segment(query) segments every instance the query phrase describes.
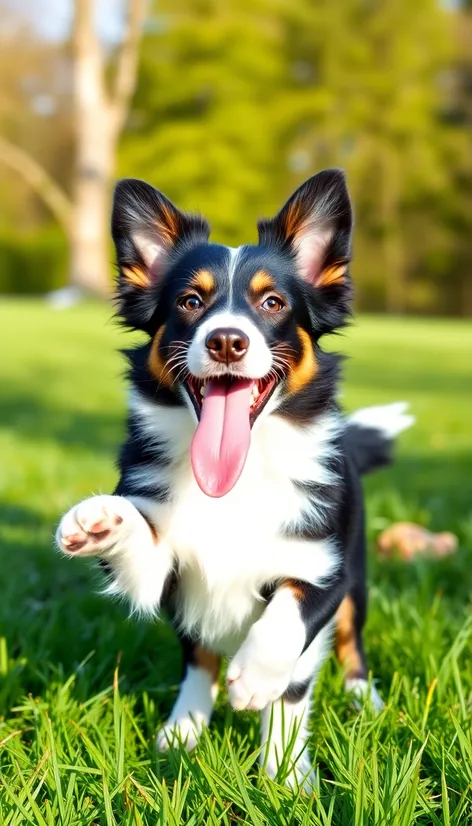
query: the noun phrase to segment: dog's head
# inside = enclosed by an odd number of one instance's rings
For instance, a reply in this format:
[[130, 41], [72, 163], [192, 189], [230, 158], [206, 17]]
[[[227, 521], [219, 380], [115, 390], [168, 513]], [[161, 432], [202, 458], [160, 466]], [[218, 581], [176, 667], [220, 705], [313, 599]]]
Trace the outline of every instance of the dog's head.
[[351, 290], [348, 270], [352, 223], [352, 212], [343, 172], [329, 169], [306, 181], [273, 219], [259, 222], [259, 243], [233, 249], [208, 242], [210, 227], [202, 218], [182, 213], [158, 191], [141, 181], [124, 179], [116, 186], [112, 225], [119, 269], [118, 295], [121, 315], [129, 326], [146, 331], [151, 338], [147, 367], [157, 383], [193, 408], [199, 423], [192, 446], [192, 462], [197, 480], [208, 495], [221, 496], [233, 487], [243, 468], [249, 447], [251, 430], [263, 412], [288, 410], [295, 399], [300, 411], [309, 410], [317, 380], [320, 336], [343, 325], [349, 312]]

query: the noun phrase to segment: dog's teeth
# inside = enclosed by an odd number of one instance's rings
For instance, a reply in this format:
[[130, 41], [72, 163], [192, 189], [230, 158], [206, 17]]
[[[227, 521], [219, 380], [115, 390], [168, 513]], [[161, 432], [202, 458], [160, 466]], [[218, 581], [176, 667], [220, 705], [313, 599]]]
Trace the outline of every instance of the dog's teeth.
[[204, 383], [200, 388], [200, 395], [203, 397], [205, 394], [206, 389], [206, 385]]

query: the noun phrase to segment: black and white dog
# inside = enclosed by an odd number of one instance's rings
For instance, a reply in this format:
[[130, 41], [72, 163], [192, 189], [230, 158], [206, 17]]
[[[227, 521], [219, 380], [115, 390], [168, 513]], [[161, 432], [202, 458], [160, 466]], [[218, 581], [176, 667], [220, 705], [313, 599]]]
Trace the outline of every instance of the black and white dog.
[[[309, 701], [315, 679], [335, 637], [337, 654], [345, 669], [346, 687], [365, 697], [368, 686], [362, 635], [366, 609], [365, 534], [360, 474], [388, 462], [392, 438], [413, 422], [402, 403], [360, 411], [346, 421], [337, 405], [339, 357], [321, 350], [319, 339], [344, 325], [350, 313], [351, 291], [349, 273], [352, 215], [343, 172], [329, 169], [313, 177], [297, 190], [275, 218], [259, 223], [259, 243], [233, 249], [209, 242], [209, 226], [202, 218], [182, 213], [157, 190], [138, 180], [123, 180], [116, 186], [112, 225], [119, 269], [119, 314], [127, 326], [147, 332], [149, 341], [128, 352], [130, 392], [128, 435], [119, 461], [120, 479], [114, 495], [95, 496], [80, 503], [63, 517], [56, 536], [60, 549], [68, 555], [98, 557], [108, 576], [107, 593], [127, 597], [134, 609], [152, 616], [162, 609], [170, 616], [183, 647], [185, 671], [178, 699], [156, 742], [164, 750], [176, 736], [192, 748], [209, 720], [217, 692], [221, 656], [230, 657], [226, 683], [233, 708], [261, 710], [266, 769], [273, 777], [289, 740], [294, 762], [292, 778], [304, 783], [312, 769], [305, 745]], [[381, 708], [381, 700], [373, 687], [370, 692], [374, 705]]]

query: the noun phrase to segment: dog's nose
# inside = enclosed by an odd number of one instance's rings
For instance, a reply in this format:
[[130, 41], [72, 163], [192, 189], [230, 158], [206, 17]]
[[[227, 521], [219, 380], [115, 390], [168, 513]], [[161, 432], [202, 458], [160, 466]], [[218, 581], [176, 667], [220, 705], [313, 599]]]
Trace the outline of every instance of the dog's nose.
[[241, 360], [247, 352], [249, 345], [249, 340], [246, 334], [242, 330], [227, 328], [213, 330], [206, 338], [205, 344], [211, 358], [217, 362], [229, 364]]

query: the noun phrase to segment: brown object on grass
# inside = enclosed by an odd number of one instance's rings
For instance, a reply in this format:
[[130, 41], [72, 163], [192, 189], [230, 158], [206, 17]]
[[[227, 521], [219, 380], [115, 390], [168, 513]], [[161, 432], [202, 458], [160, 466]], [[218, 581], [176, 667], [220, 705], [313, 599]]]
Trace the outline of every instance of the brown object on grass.
[[432, 533], [422, 526], [407, 522], [393, 524], [379, 535], [377, 542], [381, 555], [385, 558], [398, 556], [408, 562], [418, 555], [422, 555], [439, 558], [451, 555], [457, 550], [458, 540], [456, 536], [450, 532]]

